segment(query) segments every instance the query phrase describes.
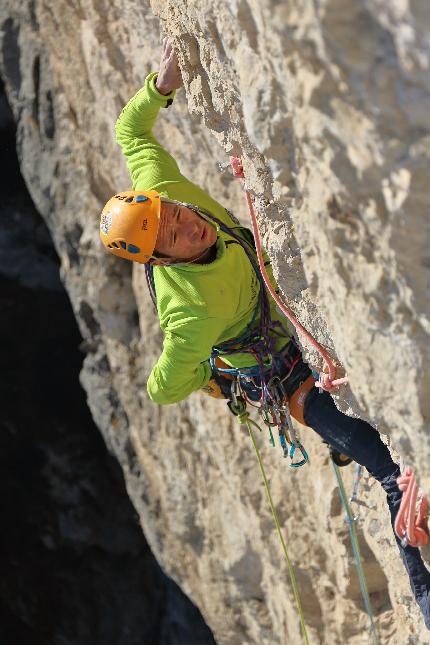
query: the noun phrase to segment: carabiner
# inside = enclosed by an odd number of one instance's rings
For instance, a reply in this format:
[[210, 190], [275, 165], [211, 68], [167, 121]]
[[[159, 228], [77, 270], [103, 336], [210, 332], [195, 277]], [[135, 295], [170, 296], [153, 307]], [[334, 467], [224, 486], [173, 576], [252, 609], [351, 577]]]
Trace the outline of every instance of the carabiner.
[[278, 409], [282, 408], [282, 403], [286, 396], [284, 387], [282, 382], [278, 376], [272, 376], [266, 385], [266, 389], [270, 397], [275, 405]]
[[246, 410], [246, 402], [241, 393], [239, 385], [238, 379], [233, 379], [230, 392], [231, 396], [230, 401], [226, 402], [229, 408], [233, 415], [238, 416], [242, 415]]
[[[260, 408], [259, 412], [265, 424], [270, 427], [274, 427], [274, 426], [278, 425], [274, 419], [273, 411], [265, 404], [260, 407]], [[273, 415], [270, 418], [269, 414]]]
[[240, 398], [241, 391], [240, 393], [239, 379], [237, 378], [233, 378], [230, 388], [231, 398], [231, 400], [235, 406], [237, 399], [239, 396]]
[[[290, 451], [289, 455], [291, 460], [290, 467], [295, 468], [301, 467], [308, 462], [309, 458], [307, 453], [304, 447], [299, 441], [295, 441], [295, 442], [291, 444]], [[293, 459], [295, 454], [297, 448], [301, 453], [303, 458], [298, 462], [293, 463]]]
[[279, 436], [281, 447], [283, 451], [283, 454], [284, 458], [287, 458], [289, 454], [287, 441], [283, 430], [279, 429]]

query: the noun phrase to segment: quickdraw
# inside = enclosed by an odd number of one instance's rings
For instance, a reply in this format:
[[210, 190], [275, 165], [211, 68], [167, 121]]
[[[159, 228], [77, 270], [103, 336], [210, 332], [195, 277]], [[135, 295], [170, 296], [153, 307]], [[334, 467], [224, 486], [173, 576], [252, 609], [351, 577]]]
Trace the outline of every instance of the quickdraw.
[[[270, 410], [275, 424], [278, 428], [280, 442], [284, 458], [290, 457], [290, 467], [294, 468], [298, 468], [306, 464], [309, 460], [308, 454], [299, 439], [291, 420], [290, 410], [288, 406], [286, 393], [281, 380], [278, 376], [273, 376], [267, 384], [267, 388], [271, 401], [270, 405], [266, 404], [266, 410]], [[294, 461], [297, 452], [301, 453], [301, 459]], [[265, 422], [267, 425], [267, 415], [262, 415]]]
[[[354, 502], [358, 506], [365, 504], [359, 499], [358, 494], [360, 483], [363, 471], [363, 466], [357, 463], [356, 462], [354, 472], [353, 485], [350, 499], [349, 500], [351, 506]], [[358, 509], [354, 517], [355, 522], [359, 517], [359, 511]]]
[[[299, 439], [296, 431], [291, 421], [288, 404], [283, 403], [287, 398], [282, 396], [283, 387], [279, 377], [275, 376], [270, 379], [266, 386], [268, 395], [259, 409], [260, 414], [265, 425], [268, 427], [270, 444], [274, 447], [275, 441], [272, 428], [278, 428], [279, 441], [283, 454], [284, 458], [290, 458], [290, 468], [298, 468], [309, 462], [309, 455]], [[229, 404], [230, 409], [233, 414], [239, 417], [246, 409], [246, 398], [242, 390], [239, 377], [236, 377], [233, 381], [231, 387], [231, 400]], [[302, 457], [297, 461], [294, 461], [298, 454]], [[271, 400], [269, 404], [268, 400], [269, 396]], [[259, 429], [261, 432], [261, 428], [255, 424]]]

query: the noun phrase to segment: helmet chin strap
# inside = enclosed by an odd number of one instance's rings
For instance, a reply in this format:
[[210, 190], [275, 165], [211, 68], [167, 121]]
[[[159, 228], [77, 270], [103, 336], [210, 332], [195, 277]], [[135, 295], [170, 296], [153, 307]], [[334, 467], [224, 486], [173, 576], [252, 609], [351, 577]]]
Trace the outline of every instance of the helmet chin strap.
[[204, 250], [200, 255], [193, 259], [187, 260], [164, 258], [160, 258], [153, 256], [150, 259], [151, 264], [154, 265], [165, 266], [180, 265], [184, 266], [192, 264], [197, 262], [206, 254], [209, 252], [213, 245]]

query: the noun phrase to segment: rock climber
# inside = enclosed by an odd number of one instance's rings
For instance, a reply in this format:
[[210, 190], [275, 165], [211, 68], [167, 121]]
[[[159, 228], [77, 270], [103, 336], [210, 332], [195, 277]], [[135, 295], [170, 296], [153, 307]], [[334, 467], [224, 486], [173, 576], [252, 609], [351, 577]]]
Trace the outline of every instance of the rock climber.
[[[402, 496], [396, 481], [401, 472], [376, 430], [363, 420], [349, 417], [338, 410], [330, 394], [314, 388], [311, 370], [303, 360], [297, 343], [273, 303], [264, 309], [263, 289], [255, 269], [255, 249], [252, 232], [241, 225], [230, 212], [198, 186], [182, 175], [175, 160], [159, 143], [151, 131], [160, 109], [172, 104], [177, 89], [183, 85], [176, 53], [166, 38], [163, 43], [159, 72], [148, 74], [143, 86], [122, 110], [115, 127], [117, 140], [126, 158], [132, 181], [132, 190], [117, 194], [108, 201], [101, 214], [100, 237], [107, 250], [115, 255], [144, 264], [151, 293], [155, 299], [161, 328], [164, 334], [163, 350], [148, 379], [147, 387], [150, 398], [158, 404], [170, 404], [184, 399], [192, 392], [202, 389], [217, 397], [230, 399], [232, 379], [230, 372], [222, 372], [220, 366], [235, 371], [249, 400], [259, 401], [265, 371], [278, 375], [285, 395], [290, 399], [307, 384], [300, 420], [337, 451], [363, 465], [385, 490], [393, 524]], [[396, 536], [402, 560], [408, 573], [413, 594], [423, 614], [426, 626], [430, 629], [430, 573], [425, 566], [418, 548], [403, 546]], [[268, 320], [266, 344], [259, 359], [256, 347], [262, 340], [254, 331], [263, 317]]]

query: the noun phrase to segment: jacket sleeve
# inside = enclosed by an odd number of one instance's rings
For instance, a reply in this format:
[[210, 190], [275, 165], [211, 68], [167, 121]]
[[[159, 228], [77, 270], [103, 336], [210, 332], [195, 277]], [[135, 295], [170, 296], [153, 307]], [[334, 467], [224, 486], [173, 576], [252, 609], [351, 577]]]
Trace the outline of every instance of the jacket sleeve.
[[149, 74], [142, 89], [131, 99], [123, 109], [115, 125], [116, 140], [126, 158], [129, 171], [132, 179], [133, 189], [135, 189], [137, 184], [147, 189], [157, 188], [161, 193], [160, 186], [166, 183], [184, 180], [174, 158], [161, 145], [153, 134], [152, 129], [161, 107], [168, 107], [174, 98], [175, 92], [165, 96], [159, 93], [155, 86], [157, 72]]
[[222, 328], [222, 322], [214, 318], [190, 318], [174, 329], [166, 332], [163, 344], [163, 351], [157, 363], [152, 370], [147, 383], [148, 394], [153, 401], [160, 404], [169, 404], [183, 400], [192, 392], [199, 389], [207, 384], [211, 377], [211, 370], [209, 360], [212, 347], [216, 343]]
[[164, 196], [175, 200], [194, 203], [213, 212], [223, 219], [226, 215], [225, 209], [202, 189], [182, 174], [174, 158], [157, 140], [152, 131], [154, 125], [161, 107], [168, 107], [175, 96], [175, 92], [165, 96], [159, 93], [155, 86], [158, 73], [153, 71], [146, 79], [144, 85], [123, 109], [115, 125], [116, 139], [127, 161], [127, 165], [132, 179], [132, 190], [155, 190]]

